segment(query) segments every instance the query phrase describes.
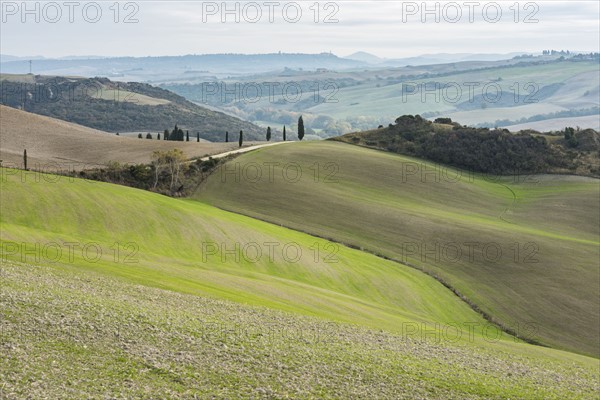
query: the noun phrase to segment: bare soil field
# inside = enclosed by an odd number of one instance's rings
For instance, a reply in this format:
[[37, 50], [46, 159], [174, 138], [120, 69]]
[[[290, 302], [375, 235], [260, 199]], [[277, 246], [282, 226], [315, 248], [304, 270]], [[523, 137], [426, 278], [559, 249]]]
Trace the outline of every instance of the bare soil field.
[[[29, 168], [48, 171], [67, 170], [78, 170], [106, 165], [110, 161], [134, 164], [149, 162], [153, 151], [179, 148], [190, 158], [218, 154], [238, 149], [237, 134], [234, 142], [225, 143], [195, 142], [174, 142], [124, 137], [51, 118], [30, 113], [0, 105], [0, 158], [4, 166], [22, 167], [23, 159], [23, 150], [27, 150]], [[246, 145], [257, 144], [248, 141]]]

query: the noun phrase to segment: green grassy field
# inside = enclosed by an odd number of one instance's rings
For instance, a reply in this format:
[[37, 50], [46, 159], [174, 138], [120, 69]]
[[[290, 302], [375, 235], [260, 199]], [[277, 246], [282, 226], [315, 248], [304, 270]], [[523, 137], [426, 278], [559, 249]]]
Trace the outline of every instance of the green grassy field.
[[[187, 293], [199, 294], [380, 328], [402, 330], [402, 323], [417, 321], [425, 323], [486, 323], [483, 319], [436, 281], [410, 268], [294, 231], [224, 211], [193, 201], [180, 200], [120, 186], [63, 177], [52, 183], [51, 175], [33, 174], [21, 175], [20, 171], [3, 169], [2, 196], [2, 249], [4, 258], [31, 263], [56, 264], [68, 269], [84, 269], [105, 272], [134, 282]], [[37, 243], [40, 250], [28, 255]], [[75, 243], [70, 252], [67, 243]]]
[[[115, 185], [0, 168], [1, 209], [2, 289], [0, 296], [2, 322], [0, 388], [7, 397], [45, 396], [64, 398], [92, 396], [186, 398], [196, 395], [202, 398], [445, 398], [590, 398], [598, 388], [597, 359], [523, 343], [497, 330], [436, 280], [412, 268], [281, 227], [225, 211], [191, 200], [175, 199]], [[274, 251], [259, 257], [247, 249], [267, 243]], [[278, 251], [291, 243], [302, 255]]]
[[525, 347], [508, 352], [472, 346], [455, 346], [428, 340], [411, 339], [379, 330], [374, 330], [225, 301], [189, 295], [128, 283], [93, 272], [78, 270], [69, 271], [6, 261], [0, 270], [3, 282], [0, 300], [2, 320], [0, 342], [0, 398], [50, 398], [54, 399], [99, 398], [271, 399], [276, 398], [312, 399], [410, 399], [419, 398], [442, 399], [584, 399], [597, 398], [598, 374], [595, 360], [547, 350], [532, 355]]
[[[483, 176], [440, 166], [401, 156], [334, 142], [296, 144], [278, 148], [264, 149], [239, 157], [222, 167], [198, 191], [196, 198], [206, 203], [351, 245], [410, 264], [440, 278], [453, 287], [497, 322], [552, 347], [598, 356], [599, 306], [597, 302], [600, 216], [598, 210], [600, 187], [597, 180], [571, 176], [517, 176], [507, 177]], [[522, 326], [535, 325], [534, 331], [522, 332]], [[302, 177], [296, 181], [297, 170], [302, 170]], [[258, 166], [263, 175], [257, 180]]]

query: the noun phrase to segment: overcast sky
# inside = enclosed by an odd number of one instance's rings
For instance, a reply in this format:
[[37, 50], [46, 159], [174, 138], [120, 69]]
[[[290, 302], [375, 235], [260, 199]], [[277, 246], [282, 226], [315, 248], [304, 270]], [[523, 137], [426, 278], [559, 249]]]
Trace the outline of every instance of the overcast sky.
[[483, 1], [427, 2], [426, 11], [423, 2], [397, 1], [285, 1], [227, 2], [227, 10], [234, 10], [227, 15], [222, 2], [183, 1], [139, 1], [114, 3], [116, 2], [60, 1], [52, 2], [29, 1], [25, 11], [21, 1], [2, 1], [1, 54], [24, 56], [40, 55], [48, 57], [92, 55], [111, 56], [150, 56], [216, 53], [329, 52], [344, 56], [359, 51], [365, 51], [381, 57], [392, 58], [432, 53], [488, 53], [537, 52], [543, 49], [566, 49], [582, 51], [599, 51], [600, 10], [598, 1], [563, 1], [522, 2], [508, 1], [487, 2]]

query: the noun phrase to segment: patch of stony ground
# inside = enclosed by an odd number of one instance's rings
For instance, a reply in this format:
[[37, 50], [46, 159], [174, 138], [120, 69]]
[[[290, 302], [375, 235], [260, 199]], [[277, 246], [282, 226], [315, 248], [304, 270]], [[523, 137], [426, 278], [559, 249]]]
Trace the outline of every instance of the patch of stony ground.
[[421, 399], [532, 398], [549, 399], [598, 398], [600, 371], [578, 365], [533, 359], [474, 347], [399, 337], [387, 333], [254, 307], [134, 285], [97, 275], [5, 262], [0, 269], [0, 399], [259, 399], [292, 399], [325, 398], [354, 399]]

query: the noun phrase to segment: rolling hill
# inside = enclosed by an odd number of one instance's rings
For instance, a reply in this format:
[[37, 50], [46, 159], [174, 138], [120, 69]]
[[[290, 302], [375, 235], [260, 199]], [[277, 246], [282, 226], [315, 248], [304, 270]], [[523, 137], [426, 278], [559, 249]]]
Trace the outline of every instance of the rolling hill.
[[222, 166], [200, 188], [195, 198], [205, 203], [340, 242], [406, 263], [426, 272], [453, 288], [476, 308], [507, 329], [534, 324], [536, 341], [554, 347], [599, 356], [598, 344], [600, 307], [597, 302], [600, 216], [598, 210], [600, 187], [597, 179], [568, 176], [536, 175], [494, 176], [462, 171], [412, 158], [336, 142], [312, 142], [260, 150], [241, 156]]
[[5, 166], [22, 166], [24, 149], [28, 151], [28, 168], [48, 171], [67, 170], [78, 170], [104, 166], [111, 161], [128, 164], [149, 163], [153, 151], [158, 150], [182, 149], [188, 157], [201, 157], [237, 149], [238, 143], [207, 143], [163, 141], [122, 137], [105, 132], [0, 105], [0, 158]]
[[[468, 61], [396, 68], [380, 66], [376, 68], [346, 71], [295, 71], [286, 75], [280, 72], [244, 77], [231, 77], [227, 79], [203, 81], [166, 82], [161, 86], [194, 101], [210, 104], [262, 125], [278, 126], [294, 124], [301, 113], [307, 125], [325, 138], [355, 131], [372, 129], [392, 122], [400, 115], [417, 114], [427, 117], [450, 117], [468, 125], [505, 126], [518, 124], [531, 119], [538, 121], [562, 117], [598, 116], [600, 81], [598, 75], [598, 59], [586, 58], [559, 59], [539, 56], [497, 61]], [[251, 100], [218, 92], [219, 87], [233, 88], [246, 85], [251, 88], [263, 84], [262, 93], [272, 93], [255, 101], [252, 90], [248, 96]], [[586, 120], [579, 123], [582, 128], [595, 128], [595, 123], [591, 126], [580, 124]], [[576, 122], [565, 126], [577, 126]]]
[[38, 114], [47, 116], [114, 133], [119, 132], [144, 131], [160, 133], [177, 125], [184, 130], [189, 130], [193, 138], [199, 131], [201, 138], [213, 141], [224, 141], [225, 131], [236, 133], [243, 129], [248, 140], [262, 139], [265, 131], [255, 125], [223, 113], [206, 109], [191, 102], [171, 92], [144, 83], [128, 82], [113, 82], [106, 78], [83, 78], [52, 76], [37, 76], [5, 75], [0, 76], [0, 92], [1, 104]]
[[[536, 63], [458, 72], [439, 76], [418, 77], [397, 82], [373, 81], [340, 90], [336, 97], [337, 101], [315, 105], [306, 111], [312, 114], [327, 115], [336, 119], [342, 119], [364, 116], [385, 118], [389, 123], [401, 114], [416, 114], [449, 117], [469, 125], [488, 123], [492, 126], [503, 126], [501, 120], [517, 120], [540, 114], [597, 107], [599, 103], [598, 91], [600, 86], [597, 61], [556, 61], [547, 63]], [[469, 92], [468, 86], [471, 82], [473, 92]]]
[[[63, 243], [73, 239], [82, 244], [97, 243], [102, 258], [90, 263], [83, 252], [71, 261], [65, 251], [59, 261], [67, 267], [102, 272], [135, 282], [186, 293], [200, 294], [342, 321], [361, 323], [366, 326], [400, 328], [403, 321], [458, 323], [465, 321], [485, 322], [465, 304], [461, 302], [434, 280], [410, 268], [363, 253], [331, 244], [324, 240], [227, 212], [194, 201], [178, 200], [144, 191], [98, 182], [66, 178], [51, 183], [52, 178], [21, 180], [19, 170], [2, 169], [2, 241], [14, 243]], [[121, 249], [120, 262], [115, 262], [111, 248], [117, 242]], [[19, 261], [35, 261], [16, 252], [13, 258]], [[6, 244], [3, 248], [5, 258], [10, 251]], [[127, 255], [136, 261], [128, 265]], [[34, 208], [26, 213], [16, 210]]]
[[[112, 397], [178, 397], [267, 398], [406, 398], [418, 395], [434, 398], [492, 398], [497, 397], [588, 398], [597, 392], [597, 360], [556, 350], [529, 345], [500, 332], [436, 280], [412, 268], [298, 232], [225, 211], [195, 201], [175, 199], [125, 187], [41, 174], [39, 179], [21, 180], [17, 170], [0, 168], [1, 209], [2, 289], [0, 296], [2, 320], [1, 393], [11, 396], [42, 395], [57, 398], [87, 397], [92, 393]], [[474, 327], [460, 338], [447, 332], [448, 327]], [[316, 152], [317, 146], [294, 145], [273, 147], [286, 152], [288, 147]], [[327, 152], [342, 144], [326, 143]], [[280, 251], [288, 244], [297, 253]]]

